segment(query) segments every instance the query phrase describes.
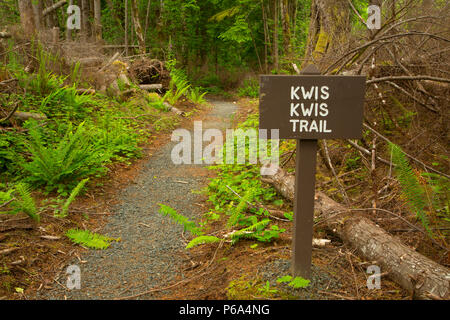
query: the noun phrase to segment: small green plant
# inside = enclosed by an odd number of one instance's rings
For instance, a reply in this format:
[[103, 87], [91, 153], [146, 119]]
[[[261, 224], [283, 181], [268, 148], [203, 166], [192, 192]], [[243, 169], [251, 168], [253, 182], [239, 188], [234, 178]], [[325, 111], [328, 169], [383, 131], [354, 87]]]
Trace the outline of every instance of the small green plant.
[[15, 208], [12, 213], [24, 212], [26, 214], [35, 221], [40, 222], [40, 215], [38, 214], [38, 210], [35, 202], [31, 194], [30, 188], [28, 184], [22, 183], [18, 183], [15, 187], [15, 193], [17, 194], [16, 199], [18, 199], [11, 204]]
[[242, 97], [246, 96], [252, 98], [257, 98], [259, 95], [259, 85], [258, 81], [254, 80], [244, 80], [243, 85], [243, 86], [238, 89], [238, 94], [241, 98]]
[[206, 99], [205, 101], [204, 96], [208, 93], [206, 92], [202, 92], [202, 88], [200, 87], [193, 87], [195, 88], [191, 88], [188, 92], [188, 99], [194, 103], [198, 104], [202, 104], [205, 103]]
[[88, 248], [99, 249], [105, 249], [109, 247], [112, 241], [120, 241], [120, 238], [117, 239], [94, 233], [88, 230], [70, 229], [66, 232], [66, 236], [74, 243], [79, 244]]
[[201, 236], [203, 234], [202, 233], [200, 229], [196, 224], [195, 222], [191, 221], [186, 217], [180, 214], [174, 209], [169, 206], [163, 204], [159, 204], [160, 208], [159, 213], [160, 213], [164, 216], [169, 216], [172, 220], [178, 224], [182, 225], [184, 227], [184, 231], [188, 231], [192, 234], [197, 236]]
[[292, 276], [287, 275], [277, 279], [277, 283], [288, 283], [288, 287], [289, 286], [295, 289], [304, 288], [308, 287], [310, 284], [310, 280], [305, 279], [301, 277], [297, 277], [293, 278]]
[[186, 249], [189, 249], [199, 245], [203, 245], [203, 244], [220, 242], [221, 240], [222, 239], [212, 236], [201, 236], [195, 238], [191, 241], [190, 241], [186, 247]]
[[187, 80], [179, 80], [176, 84], [175, 80], [171, 79], [169, 86], [169, 90], [167, 91], [163, 97], [164, 102], [165, 101], [167, 100], [170, 104], [174, 105], [185, 93], [190, 87]]
[[269, 281], [265, 281], [267, 282], [257, 290], [264, 296], [270, 296], [274, 294], [278, 293], [278, 290], [270, 286], [270, 282]]
[[87, 182], [88, 182], [89, 178], [86, 178], [78, 183], [78, 185], [71, 191], [70, 195], [66, 201], [63, 206], [60, 214], [54, 216], [62, 217], [63, 218], [67, 216], [70, 204], [73, 202], [76, 197], [81, 191]]
[[418, 177], [410, 165], [405, 155], [400, 147], [394, 144], [390, 144], [392, 152], [392, 162], [396, 165], [395, 170], [399, 183], [400, 183], [403, 196], [408, 205], [415, 214], [429, 234], [433, 235], [429, 227], [429, 220], [426, 213], [427, 201], [426, 193], [419, 181]]

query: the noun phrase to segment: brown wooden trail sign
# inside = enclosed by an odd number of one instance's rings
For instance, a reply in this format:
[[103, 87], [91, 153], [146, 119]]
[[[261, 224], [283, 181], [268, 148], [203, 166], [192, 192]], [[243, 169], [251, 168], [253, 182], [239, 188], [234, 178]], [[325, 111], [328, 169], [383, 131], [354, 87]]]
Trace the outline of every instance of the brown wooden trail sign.
[[294, 224], [292, 266], [294, 275], [310, 280], [311, 274], [311, 265], [316, 164], [317, 150], [317, 139], [351, 138], [359, 139], [362, 135], [363, 110], [366, 80], [365, 76], [321, 76], [319, 70], [313, 65], [309, 65], [298, 76], [272, 75], [261, 75], [260, 80], [260, 121], [259, 128], [268, 130], [279, 129], [279, 139], [297, 139], [294, 211]]

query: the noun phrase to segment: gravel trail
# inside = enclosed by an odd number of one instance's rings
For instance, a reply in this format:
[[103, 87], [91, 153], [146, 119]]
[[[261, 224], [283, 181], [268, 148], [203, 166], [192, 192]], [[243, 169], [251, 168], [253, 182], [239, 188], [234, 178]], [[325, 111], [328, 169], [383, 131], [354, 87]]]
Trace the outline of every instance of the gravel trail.
[[[179, 267], [183, 258], [182, 251], [184, 247], [182, 235], [183, 227], [170, 222], [168, 218], [158, 213], [160, 203], [167, 204], [192, 220], [197, 219], [202, 213], [199, 206], [195, 205], [199, 196], [191, 192], [200, 189], [208, 183], [205, 165], [173, 165], [171, 158], [171, 151], [176, 142], [171, 142], [161, 148], [150, 158], [136, 178], [127, 188], [118, 191], [120, 204], [114, 207], [106, 225], [100, 233], [116, 238], [120, 236], [121, 242], [113, 242], [107, 250], [90, 250], [81, 258], [87, 262], [81, 264], [78, 260], [72, 262], [81, 268], [81, 290], [70, 290], [62, 288], [66, 281], [66, 275], [62, 272], [59, 281], [61, 285], [55, 284], [53, 289], [42, 291], [36, 298], [41, 299], [112, 299], [123, 296], [130, 296], [150, 289], [167, 285], [179, 275]], [[222, 130], [231, 127], [231, 119], [236, 110], [236, 105], [230, 102], [210, 101], [213, 108], [203, 121], [203, 128], [216, 128]], [[150, 299], [152, 295], [144, 295], [141, 299]]]

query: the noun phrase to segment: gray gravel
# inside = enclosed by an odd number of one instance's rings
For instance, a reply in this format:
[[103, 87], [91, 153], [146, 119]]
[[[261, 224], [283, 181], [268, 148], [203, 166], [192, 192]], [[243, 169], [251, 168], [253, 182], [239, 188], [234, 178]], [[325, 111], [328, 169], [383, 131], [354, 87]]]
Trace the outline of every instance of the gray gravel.
[[[173, 165], [170, 155], [174, 143], [169, 143], [161, 148], [145, 165], [134, 182], [118, 193], [121, 204], [115, 207], [106, 225], [100, 233], [116, 238], [120, 236], [121, 242], [113, 242], [108, 249], [99, 251], [91, 250], [81, 258], [87, 262], [82, 264], [77, 260], [71, 262], [81, 267], [81, 290], [69, 290], [55, 284], [53, 289], [41, 291], [37, 297], [39, 299], [112, 299], [117, 297], [134, 295], [156, 287], [162, 287], [175, 279], [179, 275], [179, 268], [184, 256], [182, 252], [184, 248], [182, 234], [183, 228], [170, 222], [168, 218], [158, 213], [160, 203], [167, 204], [192, 220], [199, 218], [202, 213], [199, 206], [195, 205], [199, 197], [191, 191], [201, 189], [207, 182], [205, 175], [199, 174], [199, 170], [206, 170], [202, 165]], [[233, 103], [216, 101], [211, 101], [214, 107], [203, 122], [203, 127], [223, 129], [231, 126], [231, 118], [237, 109]], [[61, 284], [66, 284], [66, 275], [62, 274], [59, 280]], [[145, 295], [139, 299], [151, 299], [152, 295]]]

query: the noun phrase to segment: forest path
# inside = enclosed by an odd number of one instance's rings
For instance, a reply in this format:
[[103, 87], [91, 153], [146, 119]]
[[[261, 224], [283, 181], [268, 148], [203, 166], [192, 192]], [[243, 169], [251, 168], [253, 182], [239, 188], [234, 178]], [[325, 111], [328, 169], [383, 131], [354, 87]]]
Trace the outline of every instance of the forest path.
[[[183, 227], [173, 223], [158, 213], [160, 203], [170, 206], [191, 220], [196, 220], [203, 213], [197, 204], [200, 200], [200, 196], [191, 192], [200, 189], [206, 185], [210, 174], [205, 165], [174, 165], [171, 159], [171, 151], [176, 142], [170, 142], [158, 150], [145, 164], [135, 180], [124, 189], [117, 192], [121, 204], [112, 208], [112, 213], [101, 233], [116, 238], [121, 237], [121, 242], [113, 242], [107, 250], [90, 250], [83, 256], [84, 264], [77, 260], [72, 262], [81, 268], [81, 290], [70, 290], [63, 288], [67, 280], [67, 275], [62, 272], [58, 281], [61, 285], [55, 283], [54, 288], [41, 293], [39, 298], [52, 299], [112, 299], [137, 294], [153, 288], [162, 287], [174, 281], [179, 274], [179, 268], [185, 256], [183, 252], [185, 246], [182, 235]], [[203, 128], [216, 128], [221, 130], [231, 127], [233, 114], [238, 110], [234, 103], [220, 101], [210, 101], [214, 108], [202, 119]], [[152, 295], [143, 295], [142, 299], [151, 299]], [[190, 129], [192, 138], [194, 132]]]

